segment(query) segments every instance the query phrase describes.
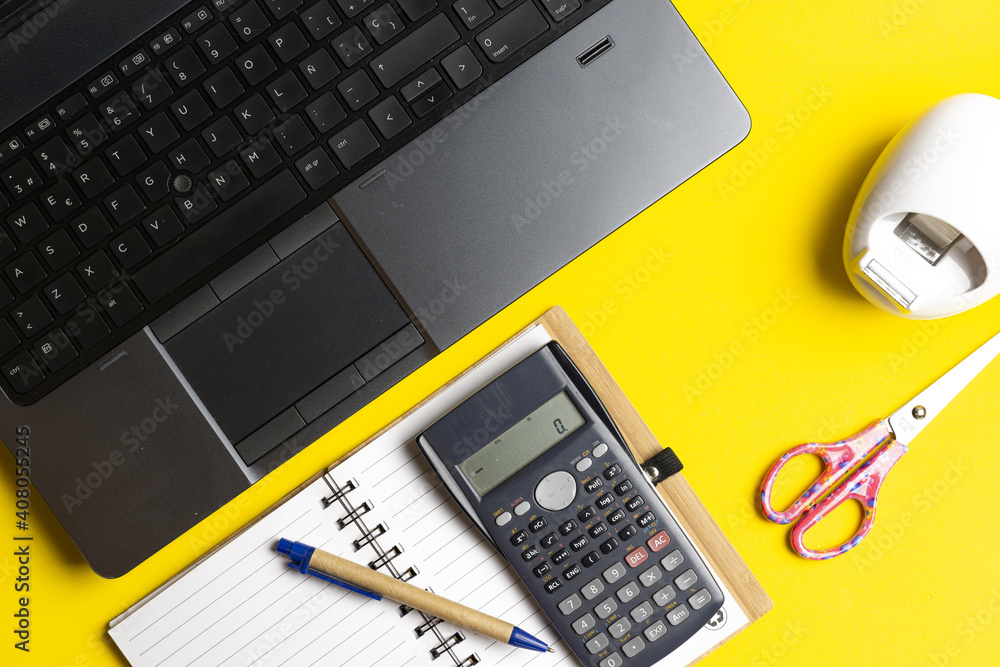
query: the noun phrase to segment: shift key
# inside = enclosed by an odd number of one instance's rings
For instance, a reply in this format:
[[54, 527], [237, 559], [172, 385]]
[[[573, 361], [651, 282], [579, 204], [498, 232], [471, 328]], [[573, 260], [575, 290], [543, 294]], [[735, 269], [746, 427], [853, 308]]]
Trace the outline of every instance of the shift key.
[[525, 2], [498, 20], [476, 36], [476, 41], [489, 59], [495, 63], [502, 62], [539, 35], [548, 30], [549, 24], [532, 2]]

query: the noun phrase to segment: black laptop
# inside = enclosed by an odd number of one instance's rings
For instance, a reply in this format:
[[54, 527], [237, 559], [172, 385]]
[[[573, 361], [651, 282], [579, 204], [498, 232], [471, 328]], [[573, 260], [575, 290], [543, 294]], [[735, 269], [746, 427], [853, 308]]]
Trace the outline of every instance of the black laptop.
[[12, 450], [18, 433], [31, 433], [31, 480], [97, 574], [115, 578], [131, 569], [742, 140], [749, 131], [749, 115], [669, 1], [659, 0], [9, 0], [0, 14], [0, 435]]

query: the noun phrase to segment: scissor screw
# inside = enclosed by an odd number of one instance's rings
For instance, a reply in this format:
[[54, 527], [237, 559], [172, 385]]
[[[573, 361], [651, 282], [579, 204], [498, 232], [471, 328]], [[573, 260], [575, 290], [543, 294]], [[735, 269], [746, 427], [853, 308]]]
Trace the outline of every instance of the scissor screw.
[[923, 420], [926, 416], [926, 410], [924, 406], [917, 405], [913, 408], [912, 413], [913, 417], [918, 420]]

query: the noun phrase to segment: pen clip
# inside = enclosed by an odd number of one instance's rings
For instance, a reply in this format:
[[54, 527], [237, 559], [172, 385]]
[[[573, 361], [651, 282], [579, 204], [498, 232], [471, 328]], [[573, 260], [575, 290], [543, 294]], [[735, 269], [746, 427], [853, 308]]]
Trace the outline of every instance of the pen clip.
[[329, 575], [308, 567], [305, 563], [301, 565], [293, 561], [286, 564], [290, 567], [304, 574], [310, 575], [364, 595], [376, 600], [381, 600], [382, 596], [367, 590], [337, 579]]

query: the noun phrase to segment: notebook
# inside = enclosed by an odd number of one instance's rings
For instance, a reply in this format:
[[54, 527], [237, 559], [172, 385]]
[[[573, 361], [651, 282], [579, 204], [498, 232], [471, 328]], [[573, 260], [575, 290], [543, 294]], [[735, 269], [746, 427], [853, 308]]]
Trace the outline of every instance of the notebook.
[[[109, 633], [131, 664], [137, 667], [169, 667], [175, 665], [339, 665], [392, 667], [426, 665], [579, 666], [565, 642], [559, 638], [510, 567], [468, 520], [426, 463], [415, 443], [416, 435], [499, 374], [553, 339], [544, 326], [533, 326], [337, 464], [282, 501], [245, 530], [113, 621]], [[373, 567], [510, 622], [554, 645], [554, 655], [518, 649], [444, 623], [388, 600], [377, 601], [293, 571], [273, 549], [279, 536], [302, 541]], [[688, 665], [751, 622], [721, 579], [727, 602], [717, 618], [658, 666]]]

